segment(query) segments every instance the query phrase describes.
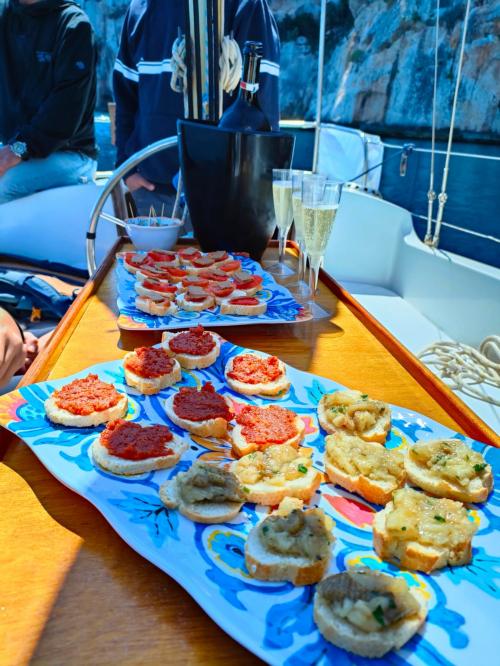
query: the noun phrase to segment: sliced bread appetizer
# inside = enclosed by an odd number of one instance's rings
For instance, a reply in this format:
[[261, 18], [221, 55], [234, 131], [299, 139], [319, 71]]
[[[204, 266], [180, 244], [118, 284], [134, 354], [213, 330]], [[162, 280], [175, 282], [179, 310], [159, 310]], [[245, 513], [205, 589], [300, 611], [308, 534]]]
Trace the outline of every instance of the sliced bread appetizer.
[[198, 312], [211, 308], [215, 305], [215, 300], [214, 296], [204, 289], [197, 286], [189, 286], [185, 292], [178, 295], [176, 300], [179, 307], [185, 311]]
[[150, 279], [156, 280], [160, 280], [166, 283], [166, 284], [170, 284], [170, 275], [165, 269], [161, 269], [156, 266], [152, 265], [145, 265], [137, 269], [136, 274], [136, 278], [138, 282], [143, 282]]
[[241, 260], [230, 259], [217, 264], [218, 268], [223, 271], [229, 276], [234, 274], [240, 270], [241, 270]]
[[219, 269], [217, 266], [201, 270], [197, 273], [200, 278], [207, 279], [211, 282], [226, 282], [228, 278], [227, 273]]
[[162, 338], [162, 344], [179, 362], [182, 367], [186, 369], [200, 369], [209, 367], [214, 363], [220, 354], [221, 342], [221, 338], [217, 334], [205, 330], [200, 324], [187, 330], [175, 333], [171, 332], [164, 332]]
[[318, 508], [302, 510], [302, 501], [286, 497], [280, 504], [278, 509], [252, 528], [248, 536], [245, 548], [245, 563], [251, 576], [260, 580], [279, 581], [289, 581], [296, 585], [308, 585], [320, 581], [329, 565], [334, 538], [332, 533], [333, 521]]
[[86, 378], [76, 379], [57, 390], [45, 401], [44, 405], [47, 418], [54, 423], [72, 427], [93, 427], [124, 416], [128, 408], [128, 401], [127, 396], [117, 391], [113, 385], [101, 381], [96, 374], [89, 374]]
[[182, 283], [182, 281], [188, 274], [187, 270], [179, 267], [164, 267], [163, 271], [168, 277], [169, 281], [174, 284]]
[[321, 426], [329, 433], [337, 431], [343, 431], [357, 435], [366, 441], [373, 441], [383, 444], [391, 427], [391, 412], [389, 406], [384, 402], [370, 399], [368, 395], [356, 390], [339, 390], [322, 396], [318, 406], [318, 418]]
[[157, 316], [165, 316], [174, 314], [179, 310], [175, 302], [167, 299], [155, 300], [149, 297], [141, 296], [137, 296], [135, 300], [135, 307], [139, 310], [146, 313]]
[[214, 296], [216, 304], [220, 305], [229, 298], [245, 296], [244, 292], [237, 290], [235, 284], [228, 280], [224, 282], [211, 282], [206, 290]]
[[263, 505], [273, 506], [277, 505], [286, 497], [292, 497], [307, 501], [311, 498], [319, 486], [322, 478], [321, 473], [312, 466], [312, 449], [298, 448], [285, 444], [280, 445], [272, 445], [261, 451], [255, 451], [231, 463], [230, 468], [240, 481], [243, 487], [247, 501]]
[[304, 422], [296, 413], [277, 405], [260, 406], [252, 405], [245, 405], [236, 416], [236, 424], [231, 433], [233, 451], [239, 458], [254, 451], [261, 450], [274, 444], [282, 445], [286, 444], [297, 448], [304, 437], [305, 427]]
[[118, 475], [133, 475], [174, 466], [188, 447], [187, 442], [172, 433], [166, 425], [143, 426], [134, 422], [118, 419], [107, 424], [106, 428], [92, 443], [91, 452], [94, 462], [103, 469]]
[[403, 459], [401, 452], [389, 450], [375, 442], [367, 442], [356, 435], [352, 435], [345, 432], [337, 432], [326, 437], [325, 468], [330, 481], [351, 492], [358, 494], [368, 501], [378, 504], [385, 504], [390, 501], [395, 490], [403, 486], [406, 476]]
[[181, 282], [179, 286], [179, 291], [183, 292], [187, 291], [188, 287], [193, 286], [201, 287], [203, 289], [207, 289], [211, 283], [208, 279], [199, 277], [198, 275], [187, 275], [186, 277], [182, 278]]
[[123, 264], [125, 269], [132, 274], [136, 274], [138, 270], [142, 267], [147, 266], [149, 263], [148, 257], [144, 254], [140, 254], [132, 252], [125, 252], [124, 254], [120, 253], [116, 256], [123, 256]]
[[147, 395], [155, 394], [159, 392], [163, 389], [180, 381], [182, 373], [180, 364], [175, 358], [171, 358], [171, 354], [163, 348], [147, 347], [140, 347], [131, 352], [127, 353], [124, 359], [124, 369], [125, 379], [128, 385], [136, 389], [141, 393]]
[[254, 353], [245, 353], [229, 358], [225, 368], [225, 375], [226, 381], [230, 388], [239, 393], [245, 395], [275, 396], [288, 390], [291, 384], [286, 375], [286, 366], [275, 356], [265, 356]]
[[195, 387], [184, 387], [165, 401], [165, 410], [170, 420], [180, 427], [192, 433], [202, 437], [223, 437], [227, 434], [228, 423], [233, 417], [229, 403], [223, 396], [216, 392], [212, 384], [208, 381], [199, 390]]
[[197, 274], [203, 271], [211, 268], [215, 266], [215, 260], [206, 255], [202, 255], [199, 257], [193, 258], [190, 263], [186, 265], [186, 269], [189, 274]]
[[472, 538], [477, 529], [477, 525], [469, 520], [467, 511], [463, 504], [454, 500], [433, 498], [409, 487], [395, 491], [392, 501], [381, 511], [376, 514], [373, 523], [373, 540], [375, 550], [381, 559], [392, 562], [403, 568], [419, 570], [427, 573], [446, 566], [456, 566], [467, 564], [472, 558]]
[[178, 255], [180, 260], [182, 264], [189, 264], [192, 260], [201, 256], [201, 251], [194, 247], [188, 246], [190, 247], [180, 248], [178, 251]]
[[405, 468], [409, 479], [412, 484], [421, 488], [432, 495], [457, 500], [463, 502], [484, 502], [493, 488], [493, 476], [491, 467], [480, 453], [473, 450], [462, 441], [457, 439], [420, 441], [407, 449], [404, 459]]
[[247, 271], [237, 271], [232, 277], [238, 289], [244, 291], [247, 296], [254, 296], [262, 287], [263, 278], [259, 275], [255, 275]]
[[257, 316], [265, 313], [267, 309], [267, 302], [254, 297], [235, 295], [236, 291], [231, 297], [221, 300], [220, 305], [220, 314], [229, 314], [243, 316]]
[[134, 288], [136, 292], [139, 296], [148, 297], [153, 300], [161, 301], [164, 300], [174, 300], [176, 294], [178, 290], [176, 286], [169, 283], [169, 282], [152, 278], [147, 278], [142, 281], [136, 281]]
[[161, 501], [169, 508], [178, 509], [180, 513], [191, 520], [202, 523], [219, 523], [229, 521], [238, 514], [245, 500], [241, 487], [236, 477], [228, 471], [215, 465], [199, 461], [195, 461], [188, 471], [179, 473], [172, 479], [161, 485], [159, 492]]
[[176, 252], [168, 250], [158, 249], [152, 249], [147, 252], [147, 255], [152, 262], [157, 266], [161, 268], [175, 266], [179, 266], [179, 259]]
[[213, 251], [206, 253], [205, 257], [209, 258], [216, 264], [221, 264], [233, 259], [225, 250], [219, 250], [217, 251]]
[[343, 649], [363, 657], [376, 658], [383, 656], [392, 650], [398, 650], [418, 631], [425, 621], [427, 614], [427, 607], [424, 598], [410, 587], [403, 577], [396, 577], [366, 568], [361, 567], [329, 576], [318, 584], [314, 599], [314, 619], [320, 632], [326, 640]]

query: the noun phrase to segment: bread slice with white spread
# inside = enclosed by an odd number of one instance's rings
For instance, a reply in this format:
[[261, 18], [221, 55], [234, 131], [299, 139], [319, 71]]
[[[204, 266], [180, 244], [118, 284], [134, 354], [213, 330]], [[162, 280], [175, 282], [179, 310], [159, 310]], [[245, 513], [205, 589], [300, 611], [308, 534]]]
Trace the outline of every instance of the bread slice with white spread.
[[462, 441], [457, 439], [436, 440], [420, 441], [408, 447], [404, 457], [404, 463], [410, 482], [414, 485], [437, 497], [443, 497], [464, 502], [484, 502], [493, 488], [493, 476], [491, 467], [480, 453], [473, 450]]
[[463, 504], [453, 500], [430, 497], [419, 491], [407, 487], [396, 491], [391, 502], [381, 511], [375, 514], [373, 525], [373, 541], [375, 550], [380, 558], [404, 568], [419, 570], [427, 573], [446, 566], [460, 566], [470, 562], [472, 555], [472, 539], [478, 525], [469, 520], [467, 511]]
[[302, 510], [302, 501], [286, 497], [280, 504], [278, 509], [252, 528], [248, 536], [245, 548], [245, 563], [251, 576], [260, 580], [277, 581], [289, 581], [296, 585], [308, 585], [319, 581], [328, 569], [334, 537], [332, 533], [333, 521], [319, 508]]
[[161, 485], [159, 492], [161, 501], [170, 509], [176, 509], [187, 518], [196, 522], [205, 523], [220, 523], [229, 521], [237, 515], [241, 509], [244, 501], [244, 497], [239, 483], [235, 476], [223, 468], [196, 460], [187, 472], [181, 472], [173, 478]]
[[[252, 296], [253, 302], [251, 303], [245, 303], [231, 302], [237, 298], [233, 294], [230, 298], [221, 300], [220, 305], [220, 314], [228, 314], [242, 316], [257, 316], [265, 313], [267, 309], [267, 302], [256, 298]], [[250, 298], [245, 296], [245, 299]]]
[[385, 504], [390, 501], [395, 490], [403, 486], [406, 476], [403, 460], [403, 455], [397, 451], [392, 451], [374, 442], [365, 441], [356, 435], [352, 435], [342, 431], [326, 436], [325, 469], [330, 481], [351, 492], [356, 493], [368, 501], [378, 504]]
[[314, 619], [320, 632], [326, 640], [343, 649], [363, 657], [380, 658], [392, 650], [398, 650], [418, 631], [425, 621], [427, 614], [427, 605], [422, 595], [414, 589], [410, 588], [403, 577], [394, 577], [381, 572], [359, 567], [327, 577], [317, 585], [314, 601]]

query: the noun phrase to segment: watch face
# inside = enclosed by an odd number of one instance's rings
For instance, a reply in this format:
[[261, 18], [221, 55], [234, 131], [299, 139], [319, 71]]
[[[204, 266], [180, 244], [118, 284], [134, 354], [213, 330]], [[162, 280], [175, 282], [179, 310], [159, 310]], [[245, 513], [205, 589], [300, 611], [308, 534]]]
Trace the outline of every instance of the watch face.
[[10, 146], [12, 152], [16, 155], [21, 158], [26, 155], [27, 151], [27, 147], [26, 143], [18, 141], [11, 143]]

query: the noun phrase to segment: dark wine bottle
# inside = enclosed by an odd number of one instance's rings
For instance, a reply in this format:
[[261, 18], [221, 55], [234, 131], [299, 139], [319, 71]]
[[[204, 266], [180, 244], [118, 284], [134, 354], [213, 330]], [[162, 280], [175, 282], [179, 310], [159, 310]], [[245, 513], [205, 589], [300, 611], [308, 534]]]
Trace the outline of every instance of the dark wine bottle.
[[270, 123], [259, 105], [257, 94], [259, 87], [260, 64], [263, 52], [262, 42], [246, 41], [243, 50], [243, 68], [238, 97], [234, 103], [225, 111], [220, 120], [219, 127], [239, 131], [271, 131]]

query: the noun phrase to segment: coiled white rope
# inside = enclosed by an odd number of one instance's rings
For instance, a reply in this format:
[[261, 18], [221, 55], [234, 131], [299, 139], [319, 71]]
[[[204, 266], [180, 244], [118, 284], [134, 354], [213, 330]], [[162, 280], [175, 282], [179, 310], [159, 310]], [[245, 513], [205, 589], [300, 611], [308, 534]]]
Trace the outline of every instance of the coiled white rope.
[[492, 335], [483, 340], [478, 350], [468, 345], [450, 341], [442, 341], [434, 343], [421, 352], [419, 356], [426, 364], [434, 366], [443, 380], [453, 389], [461, 391], [465, 394], [496, 406], [500, 406], [500, 400], [481, 391], [480, 385], [487, 385], [500, 390], [500, 336]]
[[[221, 44], [221, 51], [219, 60], [220, 80], [220, 86], [225, 92], [230, 93], [237, 87], [241, 77], [242, 63], [241, 51], [237, 42], [233, 37], [227, 35], [223, 37]], [[171, 64], [172, 68], [171, 87], [175, 92], [184, 93], [187, 91], [186, 45], [184, 36], [179, 36], [174, 42], [172, 49], [172, 57]]]

